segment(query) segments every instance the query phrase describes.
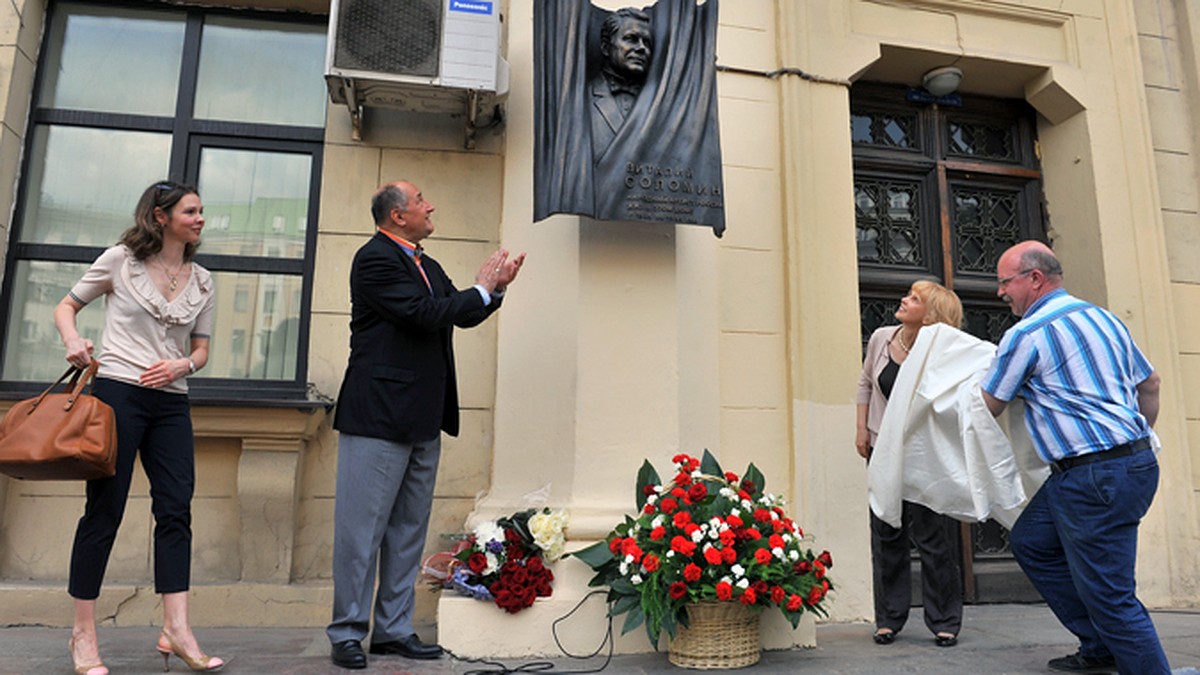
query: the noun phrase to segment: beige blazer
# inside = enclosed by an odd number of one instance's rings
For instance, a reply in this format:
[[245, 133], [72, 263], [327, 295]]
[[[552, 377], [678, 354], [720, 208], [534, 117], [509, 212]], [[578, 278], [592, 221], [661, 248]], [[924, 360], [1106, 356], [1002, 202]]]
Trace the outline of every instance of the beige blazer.
[[858, 383], [856, 403], [860, 405], [864, 404], [868, 405], [868, 419], [867, 424], [872, 446], [874, 445], [879, 431], [887, 404], [887, 400], [878, 387], [878, 376], [887, 365], [889, 357], [888, 346], [898, 333], [901, 325], [890, 325], [876, 329], [869, 340], [861, 374]]

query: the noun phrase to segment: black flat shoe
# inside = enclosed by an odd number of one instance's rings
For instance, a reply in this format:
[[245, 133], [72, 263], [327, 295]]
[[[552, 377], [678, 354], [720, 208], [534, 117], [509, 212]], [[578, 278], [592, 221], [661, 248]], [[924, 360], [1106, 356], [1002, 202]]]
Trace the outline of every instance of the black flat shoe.
[[435, 644], [427, 644], [422, 642], [415, 633], [398, 640], [371, 644], [369, 650], [370, 654], [387, 655], [398, 655], [409, 659], [430, 660], [439, 658], [443, 652], [442, 648]]
[[367, 658], [359, 641], [355, 640], [345, 640], [332, 645], [331, 652], [331, 659], [334, 665], [342, 668], [351, 669], [365, 669], [367, 666]]
[[878, 631], [873, 634], [873, 639], [876, 644], [883, 645], [888, 645], [894, 642], [896, 635], [895, 631], [886, 630], [888, 631]]
[[952, 635], [935, 635], [935, 644], [939, 647], [952, 647], [956, 645], [958, 641], [956, 636]]

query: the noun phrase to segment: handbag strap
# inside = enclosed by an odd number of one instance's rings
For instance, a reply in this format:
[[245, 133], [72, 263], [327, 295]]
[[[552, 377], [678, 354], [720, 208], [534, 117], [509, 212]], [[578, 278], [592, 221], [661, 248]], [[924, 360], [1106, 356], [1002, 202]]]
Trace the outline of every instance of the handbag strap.
[[67, 390], [71, 392], [64, 406], [64, 410], [70, 410], [83, 390], [94, 378], [98, 369], [99, 363], [96, 359], [92, 359], [89, 365], [85, 368], [78, 368], [72, 365], [32, 403], [29, 410], [30, 414], [49, 394], [69, 377], [71, 378], [67, 385]]

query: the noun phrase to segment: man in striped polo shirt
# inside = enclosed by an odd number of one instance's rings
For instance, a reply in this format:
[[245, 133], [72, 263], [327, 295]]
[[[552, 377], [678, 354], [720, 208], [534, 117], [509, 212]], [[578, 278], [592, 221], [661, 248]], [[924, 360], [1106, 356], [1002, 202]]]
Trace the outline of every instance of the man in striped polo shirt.
[[1149, 675], [1171, 672], [1150, 616], [1136, 595], [1135, 571], [1138, 524], [1154, 498], [1160, 473], [1150, 439], [1159, 408], [1160, 378], [1132, 340], [1127, 328], [1111, 312], [1069, 295], [1062, 286], [1062, 267], [1047, 245], [1026, 240], [1005, 251], [997, 265], [998, 294], [1021, 320], [1004, 334], [993, 362], [982, 380], [983, 397], [992, 415], [999, 415], [1015, 396], [1025, 400], [1025, 421], [1040, 457], [1050, 464], [1052, 473], [1013, 526], [1010, 541], [1015, 558], [1060, 621], [1081, 640], [1077, 653], [1048, 661], [1050, 669], [1069, 672], [1112, 672]]

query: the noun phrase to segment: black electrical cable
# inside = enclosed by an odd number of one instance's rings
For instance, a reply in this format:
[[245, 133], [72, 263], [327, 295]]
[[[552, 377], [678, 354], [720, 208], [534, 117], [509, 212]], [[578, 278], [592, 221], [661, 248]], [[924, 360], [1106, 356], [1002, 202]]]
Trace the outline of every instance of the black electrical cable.
[[595, 590], [585, 595], [568, 613], [554, 621], [552, 625], [552, 632], [556, 645], [562, 654], [573, 659], [586, 660], [596, 657], [608, 644], [608, 652], [604, 661], [598, 668], [579, 670], [554, 670], [555, 664], [549, 661], [530, 661], [510, 667], [500, 662], [486, 659], [478, 659], [459, 656], [448, 650], [444, 650], [451, 658], [460, 662], [482, 664], [489, 667], [466, 671], [463, 675], [507, 675], [513, 673], [539, 673], [580, 675], [590, 673], [598, 673], [603, 671], [610, 665], [614, 651], [614, 642], [611, 612], [607, 617], [607, 628], [602, 642], [592, 653], [584, 655], [573, 654], [564, 649], [558, 634], [558, 625], [576, 613], [588, 599], [596, 595], [604, 595], [607, 591]]

